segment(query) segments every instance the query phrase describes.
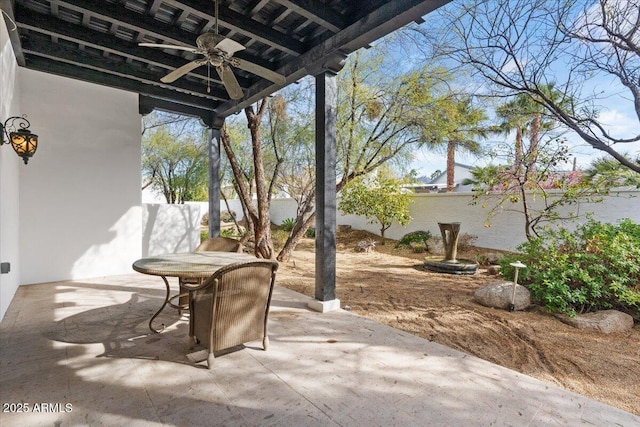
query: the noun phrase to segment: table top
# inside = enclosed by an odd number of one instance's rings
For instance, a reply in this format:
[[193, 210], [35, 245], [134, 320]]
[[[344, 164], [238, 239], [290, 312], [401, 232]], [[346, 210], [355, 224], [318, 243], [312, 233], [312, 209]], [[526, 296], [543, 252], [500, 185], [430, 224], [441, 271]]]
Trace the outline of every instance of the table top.
[[243, 253], [210, 251], [208, 252], [196, 252], [164, 254], [140, 259], [134, 262], [132, 266], [134, 270], [145, 274], [161, 276], [192, 278], [205, 278], [210, 276], [222, 267], [237, 262], [255, 260], [255, 256]]

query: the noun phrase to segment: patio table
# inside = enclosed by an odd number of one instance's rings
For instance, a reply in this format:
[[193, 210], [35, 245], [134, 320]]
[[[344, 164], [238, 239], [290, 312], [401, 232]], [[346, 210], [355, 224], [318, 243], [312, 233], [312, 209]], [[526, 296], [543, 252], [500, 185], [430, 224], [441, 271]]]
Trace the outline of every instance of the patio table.
[[241, 253], [208, 251], [210, 252], [194, 252], [165, 254], [139, 259], [133, 263], [132, 268], [136, 271], [145, 274], [161, 276], [166, 286], [166, 293], [164, 301], [161, 307], [152, 317], [149, 322], [149, 327], [152, 332], [158, 333], [164, 329], [165, 325], [160, 329], [153, 328], [152, 323], [167, 305], [177, 309], [186, 309], [181, 305], [172, 304], [171, 300], [180, 296], [180, 294], [170, 297], [170, 287], [167, 277], [174, 277], [196, 279], [205, 279], [209, 277], [222, 267], [238, 262], [256, 259], [254, 255]]

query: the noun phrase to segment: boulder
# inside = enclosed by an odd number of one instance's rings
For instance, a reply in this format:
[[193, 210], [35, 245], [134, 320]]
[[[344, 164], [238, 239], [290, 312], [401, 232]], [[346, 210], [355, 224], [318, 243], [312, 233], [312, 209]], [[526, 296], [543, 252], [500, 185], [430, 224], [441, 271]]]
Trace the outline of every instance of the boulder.
[[[474, 297], [475, 301], [482, 305], [495, 308], [508, 309], [512, 301], [513, 289], [514, 283], [506, 281], [496, 281], [477, 289], [474, 293]], [[530, 291], [522, 285], [516, 285], [516, 289], [514, 301], [515, 310], [525, 310], [531, 303]]]
[[580, 329], [599, 332], [606, 334], [613, 333], [623, 332], [631, 330], [634, 325], [633, 317], [625, 313], [615, 310], [602, 310], [596, 312], [577, 315], [573, 318], [563, 315], [558, 315], [559, 319], [565, 323]]

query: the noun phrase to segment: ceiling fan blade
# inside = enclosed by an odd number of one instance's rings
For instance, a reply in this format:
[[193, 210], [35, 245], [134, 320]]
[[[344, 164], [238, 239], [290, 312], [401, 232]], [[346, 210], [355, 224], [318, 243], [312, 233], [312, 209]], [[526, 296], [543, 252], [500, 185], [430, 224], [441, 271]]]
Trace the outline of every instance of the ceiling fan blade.
[[216, 44], [215, 48], [220, 50], [226, 53], [230, 56], [232, 56], [237, 52], [245, 49], [245, 47], [239, 43], [229, 38], [225, 38]]
[[199, 52], [199, 49], [195, 47], [189, 47], [174, 45], [159, 44], [149, 43], [139, 43], [138, 45], [142, 47], [151, 47], [156, 48], [171, 49], [187, 51], [195, 53]]
[[204, 64], [200, 61], [192, 61], [178, 68], [161, 78], [161, 82], [166, 83], [171, 83], [186, 74]]
[[229, 95], [231, 99], [238, 99], [243, 98], [244, 94], [234, 74], [230, 67], [226, 64], [222, 64], [222, 65], [215, 67], [217, 72], [219, 75], [223, 84]]
[[282, 75], [266, 68], [258, 65], [238, 58], [234, 58], [235, 65], [239, 68], [264, 78], [278, 84], [285, 84], [286, 78]]

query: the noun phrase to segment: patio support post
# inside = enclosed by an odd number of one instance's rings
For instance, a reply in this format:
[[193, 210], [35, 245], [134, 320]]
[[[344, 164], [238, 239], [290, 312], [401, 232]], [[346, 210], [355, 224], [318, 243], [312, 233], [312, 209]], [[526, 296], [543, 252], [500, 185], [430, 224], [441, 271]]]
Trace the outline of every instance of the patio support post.
[[316, 250], [315, 267], [315, 295], [316, 301], [309, 302], [309, 307], [317, 311], [324, 312], [330, 311], [340, 308], [340, 302], [336, 297], [336, 117], [337, 95], [337, 81], [336, 72], [325, 70], [316, 76], [316, 143], [316, 235], [315, 246]]
[[209, 192], [208, 196], [209, 202], [209, 209], [208, 213], [209, 217], [209, 237], [220, 237], [220, 231], [220, 158], [221, 136], [221, 130], [224, 120], [214, 120], [209, 130], [208, 158], [209, 170]]

